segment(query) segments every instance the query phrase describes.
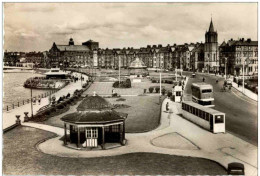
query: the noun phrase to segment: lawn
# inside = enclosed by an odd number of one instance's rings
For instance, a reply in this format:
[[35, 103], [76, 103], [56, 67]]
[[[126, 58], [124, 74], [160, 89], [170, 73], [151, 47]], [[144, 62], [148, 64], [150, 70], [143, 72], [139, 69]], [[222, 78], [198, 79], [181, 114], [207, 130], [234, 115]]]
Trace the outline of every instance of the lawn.
[[[128, 97], [121, 97], [125, 99], [125, 101], [115, 101], [119, 98], [106, 98], [106, 100], [110, 102], [112, 104], [124, 104], [129, 106], [131, 107], [125, 108], [119, 108], [114, 110], [117, 110], [115, 111], [128, 113], [128, 117], [126, 120], [126, 132], [132, 132], [130, 133], [140, 132], [144, 132], [149, 131], [154, 129], [159, 125], [160, 119], [160, 106], [158, 105], [159, 101], [159, 97], [157, 96], [130, 96]], [[80, 101], [75, 105], [70, 107], [69, 111], [67, 111], [67, 112], [54, 117], [49, 118], [48, 120], [41, 122], [37, 122], [58, 127], [62, 128], [64, 127], [64, 123], [60, 120], [60, 118], [67, 114], [72, 113], [76, 111], [76, 109], [80, 103]]]
[[124, 104], [130, 106], [129, 108], [114, 109], [119, 112], [123, 112], [128, 114], [128, 116], [126, 120], [126, 132], [133, 133], [150, 131], [154, 129], [159, 125], [160, 121], [160, 113], [161, 113], [160, 109], [159, 100], [159, 96], [126, 96], [121, 98], [127, 99], [124, 101], [115, 101], [118, 99], [114, 98], [105, 98], [112, 104]]
[[44, 131], [28, 127], [24, 127], [20, 126], [8, 132], [3, 135], [3, 142], [4, 146], [3, 151], [3, 174], [6, 175], [91, 175], [117, 175], [115, 174], [140, 175], [185, 175], [226, 175], [226, 170], [218, 164], [209, 160], [197, 158], [176, 156], [162, 154], [144, 153], [134, 153], [111, 157], [89, 158], [65, 158], [48, 155], [38, 151], [35, 147], [36, 143], [42, 140], [53, 136], [54, 134]]
[[[143, 81], [139, 83], [131, 83], [132, 87], [130, 88], [114, 88], [112, 87], [113, 83], [114, 82], [94, 82], [87, 91], [86, 91], [82, 94], [88, 94], [93, 95], [94, 90], [98, 95], [111, 95], [113, 89], [115, 90], [115, 92], [122, 96], [127, 95], [139, 95], [144, 93], [144, 89], [147, 89], [147, 93], [150, 86], [158, 86], [161, 84], [157, 83], [150, 83], [152, 82], [148, 79], [145, 78], [141, 80]], [[161, 85], [167, 90], [171, 91], [173, 86], [173, 84], [168, 84], [162, 83]], [[154, 92], [153, 94], [155, 94]]]

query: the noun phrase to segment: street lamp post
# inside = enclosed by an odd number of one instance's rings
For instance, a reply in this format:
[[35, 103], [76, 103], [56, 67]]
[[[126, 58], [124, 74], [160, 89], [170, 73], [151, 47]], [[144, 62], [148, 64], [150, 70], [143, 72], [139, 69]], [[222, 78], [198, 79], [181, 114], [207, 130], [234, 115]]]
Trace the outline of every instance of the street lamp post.
[[243, 84], [242, 91], [244, 94], [244, 70], [245, 60], [243, 60]]
[[226, 70], [227, 58], [225, 58], [225, 81], [227, 79]]
[[177, 67], [176, 65], [175, 74], [175, 79], [177, 82]]
[[208, 75], [209, 73], [210, 66], [209, 63], [209, 55], [208, 57]]
[[33, 118], [33, 103], [32, 100], [33, 102], [32, 91], [32, 83], [31, 85], [31, 118]]
[[[161, 69], [160, 72], [160, 89], [159, 102], [159, 106], [161, 102]], [[160, 67], [159, 66], [159, 68], [160, 68]]]

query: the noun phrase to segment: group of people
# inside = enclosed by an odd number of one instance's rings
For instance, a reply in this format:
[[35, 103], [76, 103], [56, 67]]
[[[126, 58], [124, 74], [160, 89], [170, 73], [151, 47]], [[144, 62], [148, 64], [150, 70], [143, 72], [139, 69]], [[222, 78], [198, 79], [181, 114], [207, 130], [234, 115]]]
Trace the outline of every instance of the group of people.
[[38, 99], [35, 97], [33, 99], [33, 104], [36, 105], [37, 100], [39, 105], [41, 104], [41, 96], [39, 94]]

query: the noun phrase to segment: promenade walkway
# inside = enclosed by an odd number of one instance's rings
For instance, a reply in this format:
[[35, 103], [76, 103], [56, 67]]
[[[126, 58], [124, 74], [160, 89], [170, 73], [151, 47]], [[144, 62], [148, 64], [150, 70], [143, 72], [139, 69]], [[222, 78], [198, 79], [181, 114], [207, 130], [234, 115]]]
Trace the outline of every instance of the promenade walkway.
[[[28, 116], [31, 116], [31, 103], [24, 105], [3, 113], [3, 121], [2, 119], [3, 125], [3, 129], [4, 129], [14, 124], [16, 119], [15, 115], [19, 115], [21, 116], [20, 118], [23, 123], [24, 119], [24, 112], [28, 112]], [[80, 89], [82, 88], [81, 83], [81, 81], [76, 81], [78, 82], [70, 82], [67, 86], [53, 94], [52, 95], [52, 96], [55, 95], [56, 99], [64, 95], [66, 96], [69, 92], [72, 96], [76, 89]], [[46, 98], [42, 98], [41, 101], [40, 106], [37, 101], [35, 105], [33, 105], [33, 114], [36, 114], [37, 112], [40, 108], [49, 104], [49, 97], [44, 97]], [[76, 73], [74, 73], [74, 76], [76, 76], [80, 77], [80, 74]], [[84, 78], [84, 80], [87, 80], [87, 76], [83, 75], [82, 75]]]
[[[50, 131], [55, 133], [59, 136], [51, 139], [50, 139], [38, 145], [37, 148], [45, 153], [62, 157], [75, 157], [86, 158], [121, 155], [126, 153], [145, 152], [161, 153], [164, 154], [185, 156], [205, 158], [216, 161], [226, 168], [229, 162], [242, 162], [245, 166], [245, 171], [246, 175], [257, 175], [257, 147], [254, 146], [228, 133], [222, 134], [215, 134], [203, 129], [187, 120], [183, 119], [180, 115], [182, 112], [180, 103], [173, 102], [168, 99], [165, 99], [162, 105], [161, 119], [160, 124], [156, 129], [149, 132], [141, 133], [127, 133], [126, 136], [127, 142], [126, 146], [105, 150], [86, 151], [69, 149], [63, 145], [63, 141], [59, 139], [64, 135], [64, 129], [35, 123], [24, 123], [23, 125]], [[165, 112], [165, 106], [167, 102], [169, 102], [170, 108], [170, 113]], [[160, 140], [165, 142], [158, 145], [154, 140]], [[170, 146], [164, 145], [170, 143]], [[163, 141], [167, 139], [169, 141]]]

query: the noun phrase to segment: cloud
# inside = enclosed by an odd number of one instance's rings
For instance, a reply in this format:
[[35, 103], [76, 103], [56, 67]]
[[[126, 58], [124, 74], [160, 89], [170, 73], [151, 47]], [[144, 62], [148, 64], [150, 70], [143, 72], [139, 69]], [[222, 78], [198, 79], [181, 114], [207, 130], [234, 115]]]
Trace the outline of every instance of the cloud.
[[[250, 37], [254, 40], [257, 40], [257, 3], [4, 3], [4, 18], [5, 48], [9, 50], [48, 50], [53, 42], [67, 44], [69, 38], [73, 37], [76, 44], [91, 39], [99, 42], [101, 47], [117, 48], [120, 47], [137, 47], [162, 43], [163, 45], [176, 43], [197, 42], [204, 41], [204, 35], [209, 26], [211, 13], [213, 17], [214, 28], [218, 31], [219, 44], [225, 39], [241, 37]], [[25, 39], [31, 39], [24, 45], [17, 44]]]
[[25, 3], [25, 5], [17, 6], [17, 10], [19, 10], [25, 12], [51, 12], [55, 10], [56, 8], [56, 4], [52, 3]]

